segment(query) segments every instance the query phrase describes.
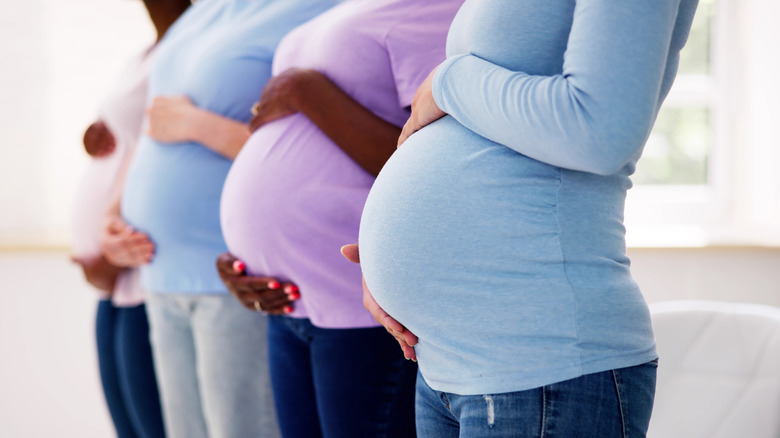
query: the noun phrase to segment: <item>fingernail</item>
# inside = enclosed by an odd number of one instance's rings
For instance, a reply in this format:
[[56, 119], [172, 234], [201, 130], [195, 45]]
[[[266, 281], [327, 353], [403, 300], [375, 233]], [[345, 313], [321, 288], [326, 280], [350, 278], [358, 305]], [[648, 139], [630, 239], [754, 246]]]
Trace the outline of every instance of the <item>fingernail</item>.
[[284, 292], [288, 294], [291, 294], [299, 291], [298, 287], [297, 286], [292, 284], [289, 284], [284, 287]]
[[267, 283], [267, 287], [270, 289], [276, 289], [280, 288], [281, 284], [277, 281], [273, 280]]
[[296, 292], [292, 292], [294, 293], [288, 293], [287, 295], [289, 300], [294, 301], [298, 300], [300, 297], [300, 293]]
[[289, 314], [293, 312], [293, 307], [289, 305], [288, 305], [283, 308], [283, 312], [286, 314]]
[[245, 263], [240, 260], [235, 260], [232, 265], [233, 270], [238, 273], [243, 273], [245, 269], [246, 268]]

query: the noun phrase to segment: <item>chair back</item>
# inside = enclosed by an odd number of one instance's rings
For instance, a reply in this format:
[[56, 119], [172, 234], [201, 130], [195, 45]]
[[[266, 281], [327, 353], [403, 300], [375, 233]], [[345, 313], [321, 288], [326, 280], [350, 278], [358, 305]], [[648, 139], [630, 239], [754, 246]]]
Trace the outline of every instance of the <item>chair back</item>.
[[650, 306], [660, 360], [655, 403], [648, 438], [780, 438], [780, 309], [762, 305], [704, 301], [670, 301], [654, 304]]

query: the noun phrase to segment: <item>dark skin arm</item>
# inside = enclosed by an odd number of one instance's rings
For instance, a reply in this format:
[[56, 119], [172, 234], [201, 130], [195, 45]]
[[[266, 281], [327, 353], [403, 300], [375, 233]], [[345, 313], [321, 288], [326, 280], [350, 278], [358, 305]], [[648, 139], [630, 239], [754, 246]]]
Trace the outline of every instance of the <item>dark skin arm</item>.
[[305, 115], [347, 154], [352, 159], [372, 176], [376, 176], [395, 150], [401, 129], [380, 118], [349, 96], [325, 76], [317, 71], [309, 69], [290, 69], [269, 80], [262, 93], [262, 97], [253, 110], [256, 114], [250, 122], [250, 130], [253, 132], [263, 125], [277, 119], [299, 112]]
[[85, 260], [77, 259], [72, 259], [82, 267], [86, 280], [93, 286], [98, 289], [105, 291], [109, 293], [113, 293], [117, 278], [124, 268], [112, 264], [102, 255], [95, 258]]
[[[114, 289], [118, 276], [125, 268], [113, 264], [102, 254], [101, 256], [89, 259], [79, 259], [73, 258], [74, 262], [79, 263], [83, 270], [87, 281], [98, 289], [112, 293]], [[169, 27], [190, 5], [190, 0], [144, 0], [144, 4], [157, 31], [157, 42], [161, 39]], [[99, 120], [88, 127], [84, 134], [83, 141], [85, 149], [90, 156], [97, 158], [108, 156], [115, 151], [116, 141], [113, 135], [103, 121]]]
[[246, 308], [253, 311], [260, 311], [274, 315], [283, 315], [293, 312], [293, 302], [301, 297], [297, 286], [289, 282], [284, 283], [273, 277], [255, 276], [247, 275], [244, 269], [243, 263], [230, 253], [223, 253], [217, 258], [216, 265], [220, 277], [231, 294]]
[[[100, 256], [92, 258], [72, 258], [73, 261], [81, 266], [86, 280], [93, 286], [100, 290], [112, 293], [118, 276], [123, 268], [117, 266], [108, 261], [102, 254]], [[114, 136], [103, 121], [97, 120], [88, 127], [84, 134], [83, 139], [84, 148], [89, 155], [95, 158], [100, 158], [110, 155], [116, 149], [116, 144]]]
[[91, 156], [97, 158], [108, 156], [115, 150], [116, 146], [115, 138], [103, 121], [99, 120], [91, 124], [84, 133], [83, 142], [86, 152]]

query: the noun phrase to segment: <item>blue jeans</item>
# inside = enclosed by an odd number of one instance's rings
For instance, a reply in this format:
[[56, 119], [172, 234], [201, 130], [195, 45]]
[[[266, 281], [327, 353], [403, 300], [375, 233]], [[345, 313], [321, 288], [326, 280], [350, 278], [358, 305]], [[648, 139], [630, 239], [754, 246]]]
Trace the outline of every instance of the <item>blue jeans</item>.
[[109, 412], [119, 438], [158, 438], [165, 437], [162, 416], [149, 339], [149, 328], [144, 305], [132, 307], [114, 307], [109, 300], [102, 300], [98, 302], [96, 321], [96, 340], [101, 381]]
[[161, 396], [166, 429], [170, 438], [274, 438], [279, 436], [268, 373], [267, 342], [267, 318], [261, 314], [246, 309], [234, 298], [228, 294], [196, 295], [151, 293], [147, 298], [147, 308], [151, 329], [151, 339]]
[[308, 319], [273, 316], [269, 317], [269, 356], [276, 408], [283, 436], [289, 438], [381, 438], [407, 438], [415, 436], [414, 415], [414, 387], [417, 368], [415, 363], [405, 360], [397, 343], [383, 328], [327, 329], [315, 327]]
[[657, 360], [642, 365], [586, 375], [581, 377], [529, 390], [509, 393], [465, 396], [435, 391], [426, 384], [422, 376], [418, 374], [416, 408], [418, 436], [428, 438], [486, 437], [539, 438], [608, 438], [645, 437], [648, 426], [654, 400]]

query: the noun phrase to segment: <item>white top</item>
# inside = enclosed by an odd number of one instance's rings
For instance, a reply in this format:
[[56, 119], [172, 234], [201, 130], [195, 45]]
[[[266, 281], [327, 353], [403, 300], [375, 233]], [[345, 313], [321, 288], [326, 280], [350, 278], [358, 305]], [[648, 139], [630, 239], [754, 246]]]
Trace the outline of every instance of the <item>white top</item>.
[[[100, 256], [100, 236], [105, 214], [116, 190], [120, 173], [132, 156], [141, 131], [146, 99], [148, 72], [151, 62], [153, 48], [147, 48], [131, 59], [113, 90], [103, 102], [98, 112], [98, 118], [104, 122], [114, 136], [116, 143], [115, 151], [106, 157], [92, 159], [86, 170], [74, 200], [72, 221], [73, 227], [72, 254], [76, 259], [88, 259]], [[140, 289], [137, 270], [131, 269], [120, 274], [111, 301], [117, 306], [136, 306], [144, 301], [144, 292]], [[109, 295], [104, 291], [99, 291], [101, 297], [105, 298]]]

